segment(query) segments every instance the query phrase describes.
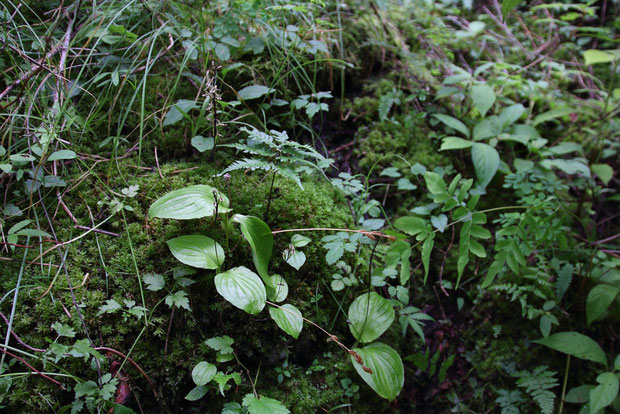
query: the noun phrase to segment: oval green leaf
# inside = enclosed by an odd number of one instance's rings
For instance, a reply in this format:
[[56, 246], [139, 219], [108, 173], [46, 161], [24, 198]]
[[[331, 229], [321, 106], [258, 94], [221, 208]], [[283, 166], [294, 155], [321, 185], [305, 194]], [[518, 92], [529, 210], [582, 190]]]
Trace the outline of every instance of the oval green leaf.
[[421, 232], [426, 231], [426, 223], [423, 219], [416, 217], [408, 216], [398, 218], [394, 223], [394, 226], [398, 229], [410, 235], [414, 236]]
[[402, 361], [398, 353], [389, 346], [379, 342], [377, 342], [360, 349], [353, 349], [362, 359], [363, 363], [372, 373], [365, 371], [363, 367], [356, 362], [355, 358], [351, 356], [352, 362], [357, 372], [368, 385], [380, 396], [391, 401], [395, 399], [402, 389], [404, 382], [404, 369]]
[[468, 129], [466, 125], [459, 120], [451, 116], [443, 114], [433, 114], [433, 116], [447, 126], [457, 131], [462, 133], [465, 137], [469, 138], [470, 134]]
[[194, 382], [197, 386], [205, 385], [211, 381], [215, 375], [217, 371], [217, 369], [214, 365], [204, 361], [202, 361], [195, 366], [192, 371], [192, 378]]
[[247, 408], [247, 411], [251, 414], [289, 414], [290, 412], [280, 401], [270, 398], [262, 396], [257, 397], [253, 394], [248, 394], [243, 398], [242, 405]]
[[[149, 218], [166, 218], [182, 220], [193, 219], [212, 216], [217, 213], [225, 213], [231, 211], [228, 198], [213, 187], [206, 185], [194, 185], [167, 193], [153, 203], [148, 212]], [[218, 199], [216, 204], [216, 195]]]
[[476, 175], [482, 187], [486, 187], [494, 177], [500, 165], [500, 158], [496, 149], [489, 145], [481, 143], [474, 143], [472, 147], [472, 159]]
[[267, 296], [271, 301], [276, 302], [281, 302], [285, 300], [288, 295], [288, 285], [285, 279], [281, 276], [276, 274], [271, 276], [270, 278], [275, 289], [267, 291]]
[[241, 99], [246, 100], [256, 99], [274, 91], [275, 90], [267, 87], [268, 86], [258, 85], [252, 85], [243, 88], [237, 92]]
[[218, 269], [224, 261], [225, 255], [223, 248], [216, 242], [212, 239], [208, 237], [200, 235], [185, 235], [167, 241], [168, 246], [173, 255], [181, 262], [190, 266], [205, 269]]
[[605, 284], [600, 284], [591, 289], [588, 295], [586, 303], [586, 308], [587, 324], [589, 325], [603, 314], [611, 304], [619, 293], [620, 292], [620, 288]]
[[269, 309], [270, 316], [283, 331], [297, 339], [303, 327], [303, 320], [301, 317], [301, 312], [294, 306], [289, 304], [285, 304], [280, 308], [273, 307]]
[[375, 292], [370, 292], [357, 297], [350, 306], [348, 316], [350, 323], [349, 328], [356, 339], [365, 343], [372, 342], [385, 332], [390, 326], [394, 320], [395, 316], [394, 310], [389, 301]]
[[613, 373], [609, 372], [601, 373], [597, 378], [597, 382], [600, 384], [590, 391], [590, 413], [595, 413], [612, 404], [612, 403], [618, 394], [619, 388], [619, 381], [617, 376]]
[[253, 216], [247, 216], [236, 214], [231, 219], [239, 223], [243, 234], [248, 241], [251, 247], [253, 256], [253, 261], [256, 269], [266, 285], [270, 289], [274, 289], [275, 287], [271, 278], [268, 273], [268, 265], [273, 249], [274, 242], [272, 233], [269, 227], [265, 222], [258, 218]]
[[236, 267], [215, 276], [215, 285], [218, 293], [235, 306], [253, 315], [257, 314], [264, 308], [266, 299], [266, 292], [265, 287], [257, 274], [242, 266]]
[[607, 362], [605, 354], [598, 344], [590, 338], [577, 332], [560, 332], [538, 340], [532, 341], [558, 351], [575, 357], [600, 363], [605, 365]]

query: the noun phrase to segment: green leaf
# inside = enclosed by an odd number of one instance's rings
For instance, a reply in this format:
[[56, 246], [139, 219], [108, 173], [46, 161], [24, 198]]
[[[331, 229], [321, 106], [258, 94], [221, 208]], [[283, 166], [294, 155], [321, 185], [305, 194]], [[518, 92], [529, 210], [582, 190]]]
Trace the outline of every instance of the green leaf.
[[179, 261], [190, 266], [205, 269], [219, 269], [224, 261], [225, 256], [223, 248], [216, 242], [212, 239], [208, 237], [200, 235], [185, 235], [169, 240], [166, 242], [172, 253]]
[[395, 316], [393, 307], [389, 301], [375, 292], [370, 292], [359, 296], [352, 302], [349, 308], [348, 317], [350, 322], [349, 327], [352, 333], [357, 340], [365, 343], [372, 342], [384, 333], [390, 326], [394, 320]]
[[613, 62], [616, 58], [613, 54], [607, 53], [607, 52], [595, 49], [590, 49], [584, 52], [584, 57], [585, 65], [590, 66], [588, 65], [603, 63], [609, 63]]
[[291, 412], [279, 401], [271, 398], [260, 396], [257, 398], [252, 394], [248, 394], [243, 398], [242, 405], [247, 408], [249, 414], [288, 414]]
[[600, 374], [597, 378], [597, 382], [600, 384], [590, 391], [590, 413], [593, 414], [612, 404], [612, 403], [618, 394], [619, 388], [619, 381], [617, 376], [613, 373], [609, 372], [605, 372]]
[[60, 150], [52, 153], [47, 159], [47, 161], [64, 160], [73, 159], [77, 157], [77, 155], [74, 151], [68, 150]]
[[56, 332], [59, 336], [71, 338], [75, 337], [76, 333], [77, 332], [68, 325], [65, 325], [59, 322], [55, 322], [55, 323], [50, 326], [56, 331]]
[[555, 350], [575, 357], [600, 363], [605, 365], [607, 362], [605, 354], [598, 344], [590, 338], [577, 332], [560, 332], [538, 340], [532, 341]]
[[483, 117], [486, 115], [487, 111], [491, 108], [494, 103], [496, 99], [495, 94], [492, 87], [486, 84], [477, 84], [472, 87], [470, 95], [474, 105], [476, 107]]
[[164, 118], [162, 126], [167, 126], [175, 124], [184, 118], [184, 114], [190, 113], [188, 112], [193, 109], [198, 108], [198, 105], [195, 101], [183, 99], [180, 99], [169, 109]]
[[183, 308], [189, 311], [191, 311], [189, 304], [189, 300], [185, 291], [181, 291], [181, 290], [169, 295], [165, 299], [165, 304], [171, 308], [175, 306], [179, 308]]
[[253, 216], [247, 216], [236, 214], [231, 219], [239, 223], [243, 234], [248, 241], [251, 247], [253, 256], [253, 261], [256, 269], [266, 285], [270, 289], [274, 289], [273, 281], [268, 273], [268, 265], [273, 249], [274, 240], [270, 228], [265, 222], [258, 218]]
[[573, 388], [568, 391], [564, 399], [565, 402], [572, 403], [584, 404], [588, 402], [590, 398], [590, 391], [595, 388], [593, 385], [582, 385]]
[[587, 165], [583, 161], [576, 159], [555, 159], [551, 160], [547, 159], [540, 163], [543, 167], [548, 168], [557, 168], [570, 175], [577, 174], [581, 174], [587, 177], [590, 177], [590, 171]]
[[566, 116], [576, 111], [572, 108], [568, 107], [561, 107], [549, 111], [538, 114], [533, 120], [532, 125], [535, 127], [542, 123], [558, 118]]
[[217, 368], [212, 364], [205, 361], [202, 361], [195, 366], [192, 371], [192, 378], [194, 382], [197, 386], [205, 385], [211, 381], [217, 372]]
[[216, 351], [225, 354], [232, 354], [234, 350], [231, 345], [235, 342], [230, 336], [224, 335], [225, 336], [209, 338], [205, 342], [205, 344]]
[[466, 125], [462, 122], [454, 117], [443, 114], [433, 114], [433, 118], [434, 117], [447, 126], [461, 133], [469, 139], [470, 134], [468, 129]]
[[481, 143], [474, 143], [472, 147], [472, 160], [477, 177], [482, 187], [486, 187], [494, 177], [499, 167], [500, 162], [500, 158], [497, 150], [489, 145]]
[[267, 291], [267, 296], [271, 301], [276, 302], [281, 302], [285, 300], [288, 294], [288, 285], [286, 281], [282, 276], [278, 275], [273, 275], [270, 277], [274, 287], [274, 291]]
[[[182, 220], [193, 219], [212, 216], [216, 213], [225, 213], [231, 211], [228, 198], [213, 187], [206, 185], [194, 185], [170, 192], [161, 197], [153, 203], [148, 212], [149, 218], [166, 218]], [[218, 199], [216, 204], [216, 195]]]
[[230, 59], [230, 50], [226, 45], [221, 43], [217, 43], [215, 46], [215, 53], [218, 58], [223, 61], [225, 61]]
[[303, 327], [303, 320], [301, 317], [301, 313], [295, 306], [288, 304], [284, 304], [279, 308], [273, 307], [269, 309], [270, 316], [283, 331], [297, 339]]
[[597, 175], [600, 180], [607, 186], [613, 177], [614, 171], [610, 165], [606, 164], [592, 164], [590, 167], [592, 172]]
[[364, 371], [364, 367], [357, 363], [353, 355], [351, 356], [351, 360], [357, 372], [368, 385], [380, 396], [391, 401], [395, 399], [400, 392], [404, 384], [404, 368], [399, 354], [392, 348], [380, 342], [375, 342], [361, 349], [357, 348], [353, 350], [361, 357], [363, 363], [372, 373]]
[[301, 268], [306, 261], [306, 255], [301, 251], [294, 251], [291, 255], [288, 249], [283, 252], [284, 260], [291, 266], [297, 270]]
[[197, 386], [188, 393], [185, 397], [186, 400], [191, 401], [196, 401], [203, 397], [207, 392], [208, 391], [207, 387], [203, 386]]
[[237, 92], [241, 99], [246, 100], [256, 99], [261, 97], [274, 91], [274, 90], [262, 85], [252, 85], [243, 88]]
[[394, 222], [394, 226], [398, 229], [408, 234], [413, 236], [423, 231], [426, 231], [426, 222], [422, 219], [417, 217], [408, 216], [404, 217], [400, 217]]
[[143, 276], [143, 280], [146, 285], [148, 290], [154, 291], [158, 291], [162, 289], [165, 285], [165, 281], [162, 275], [154, 273], [148, 273]]
[[587, 324], [589, 325], [604, 313], [614, 300], [620, 291], [619, 287], [603, 284], [599, 284], [590, 290], [586, 303], [586, 308]]
[[309, 244], [312, 240], [309, 238], [305, 236], [297, 234], [296, 234], [292, 236], [291, 240], [291, 244], [296, 247], [303, 247]]
[[215, 285], [218, 293], [235, 306], [253, 315], [257, 314], [264, 308], [266, 299], [266, 291], [262, 281], [255, 273], [243, 266], [236, 267], [215, 276]]
[[214, 141], [213, 137], [206, 137], [206, 138], [201, 135], [195, 135], [191, 140], [191, 145], [197, 150], [202, 153], [203, 152], [213, 149], [214, 145]]
[[522, 0], [503, 0], [502, 3], [502, 15], [503, 19], [505, 19], [509, 12], [513, 10]]
[[422, 248], [422, 260], [425, 272], [424, 283], [426, 283], [430, 267], [430, 257], [434, 244], [434, 238], [433, 234], [429, 234], [424, 241]]
[[503, 130], [508, 126], [512, 125], [514, 123], [521, 117], [525, 110], [524, 106], [521, 104], [516, 104], [507, 107], [503, 109], [499, 116], [499, 120]]
[[101, 315], [105, 313], [113, 313], [121, 309], [122, 309], [122, 305], [117, 302], [117, 301], [113, 299], [108, 299], [110, 300], [106, 300], [106, 304], [100, 306], [98, 311], [97, 316]]
[[440, 146], [440, 151], [447, 150], [470, 148], [472, 146], [472, 142], [458, 137], [445, 137], [442, 141], [441, 148]]
[[442, 177], [438, 173], [428, 171], [424, 173], [424, 177], [427, 188], [432, 195], [442, 194], [446, 193], [447, 189], [446, 184]]
[[82, 382], [78, 384], [74, 387], [75, 393], [75, 397], [76, 399], [86, 395], [86, 396], [90, 396], [95, 394], [98, 389], [98, 388], [97, 384], [93, 381], [85, 381], [87, 382]]

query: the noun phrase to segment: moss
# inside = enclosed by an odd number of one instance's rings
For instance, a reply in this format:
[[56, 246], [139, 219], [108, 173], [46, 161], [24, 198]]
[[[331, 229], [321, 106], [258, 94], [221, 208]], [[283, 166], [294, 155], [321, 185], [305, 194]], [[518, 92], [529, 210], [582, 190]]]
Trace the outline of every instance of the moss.
[[[92, 212], [95, 223], [109, 218], [110, 210], [105, 203], [106, 185], [118, 194], [128, 185], [140, 185], [136, 198], [119, 198], [132, 208], [109, 219], [101, 228], [119, 236], [92, 233], [68, 245], [66, 266], [74, 293], [90, 335], [96, 344], [127, 352], [132, 348], [132, 357], [148, 374], [161, 394], [160, 400], [153, 400], [148, 386], [138, 372], [128, 367], [127, 372], [145, 409], [184, 406], [184, 396], [192, 388], [190, 371], [199, 360], [213, 360], [214, 356], [209, 350], [198, 346], [208, 337], [228, 335], [235, 339], [239, 358], [255, 373], [263, 363], [263, 370], [280, 361], [278, 339], [284, 335], [271, 320], [253, 317], [233, 307], [215, 293], [212, 271], [200, 271], [191, 277], [197, 282], [188, 289], [192, 312], [175, 308], [174, 316], [166, 305], [160, 304], [152, 316], [151, 323], [139, 337], [144, 326], [143, 319], [120, 313], [97, 315], [99, 307], [109, 298], [122, 304], [125, 299], [143, 305], [136, 265], [141, 276], [148, 272], [164, 274], [170, 289], [172, 285], [171, 272], [180, 265], [169, 252], [164, 241], [180, 235], [196, 233], [208, 235], [225, 246], [226, 238], [221, 226], [222, 218], [215, 223], [213, 219], [182, 221], [156, 219], [145, 222], [146, 212], [154, 200], [170, 190], [194, 184], [211, 184], [228, 193], [234, 212], [263, 217], [269, 192], [268, 183], [261, 174], [233, 173], [229, 185], [215, 175], [224, 167], [217, 165], [183, 163], [161, 165], [162, 180], [156, 170], [137, 174], [132, 168], [136, 159], [119, 160], [119, 174], [107, 175], [107, 166], [99, 165], [82, 181], [63, 196], [63, 201], [83, 226], [90, 223], [88, 206], [100, 206]], [[55, 332], [48, 328], [57, 321], [69, 325], [83, 338], [84, 329], [75, 309], [65, 274], [56, 266], [60, 261], [59, 251], [55, 251], [44, 257], [53, 267], [28, 266], [25, 270], [14, 329], [26, 343], [43, 348], [56, 339]], [[348, 206], [326, 180], [306, 176], [303, 191], [292, 181], [277, 177], [268, 220], [272, 228], [347, 227], [351, 222]], [[270, 270], [281, 274], [287, 279], [290, 289], [289, 302], [298, 305], [307, 317], [312, 318], [313, 307], [303, 305], [310, 302], [320, 280], [330, 278], [329, 270], [324, 264], [324, 252], [318, 241], [324, 234], [306, 233], [314, 242], [304, 248], [308, 261], [298, 272], [282, 261], [281, 253], [288, 245], [292, 233], [276, 235]], [[237, 227], [233, 227], [224, 267], [242, 265], [253, 268], [250, 250]], [[56, 227], [58, 240], [68, 240], [79, 234], [70, 219], [59, 212]], [[145, 306], [151, 310], [169, 292], [144, 290]], [[303, 333], [305, 347], [314, 350], [318, 341], [325, 346], [325, 338], [309, 329]], [[2, 285], [6, 292], [15, 286], [20, 262], [16, 260], [10, 263], [12, 277], [3, 278]], [[39, 299], [58, 271], [58, 276], [52, 289], [54, 301], [49, 296]], [[71, 367], [77, 362], [70, 358], [59, 361], [60, 366]], [[51, 387], [51, 393], [62, 401], [63, 393]], [[9, 312], [9, 300], [2, 304], [3, 312]], [[28, 257], [33, 260], [40, 252], [32, 250]], [[62, 343], [69, 345], [73, 340], [61, 338]], [[300, 342], [291, 342], [293, 351]], [[76, 170], [76, 178], [83, 174]]]

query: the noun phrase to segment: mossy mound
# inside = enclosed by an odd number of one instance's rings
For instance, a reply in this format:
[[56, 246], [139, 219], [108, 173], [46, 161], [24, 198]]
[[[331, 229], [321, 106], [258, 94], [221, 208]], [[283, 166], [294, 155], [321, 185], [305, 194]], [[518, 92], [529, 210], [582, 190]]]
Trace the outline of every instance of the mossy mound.
[[[203, 343], [210, 337], [228, 335], [234, 339], [238, 358], [255, 375], [261, 367], [281, 365], [287, 348], [292, 370], [302, 375], [311, 363], [305, 355], [314, 354], [319, 349], [339, 351], [324, 335], [307, 324], [298, 342], [286, 336], [264, 312], [256, 318], [232, 306], [217, 294], [213, 282], [214, 272], [201, 270], [187, 277], [197, 282], [185, 289], [173, 283], [173, 272], [181, 266], [169, 251], [164, 241], [186, 234], [204, 234], [218, 241], [227, 251], [223, 269], [242, 265], [253, 269], [250, 248], [235, 225], [227, 243], [222, 224], [225, 218], [182, 221], [156, 219], [147, 221], [146, 214], [153, 201], [169, 191], [193, 184], [210, 184], [229, 195], [233, 212], [264, 217], [270, 181], [258, 173], [235, 172], [228, 183], [215, 175], [223, 168], [203, 163], [162, 164], [159, 171], [131, 168], [136, 160], [126, 159], [113, 168], [110, 177], [106, 165], [100, 164], [87, 173], [75, 171], [74, 187], [63, 195], [63, 201], [82, 226], [92, 226], [84, 219], [91, 216], [96, 224], [108, 220], [100, 227], [106, 234], [92, 232], [60, 249], [52, 250], [24, 270], [14, 328], [22, 340], [33, 347], [46, 348], [55, 341], [62, 345], [71, 345], [83, 333], [85, 324], [94, 346], [112, 348], [129, 355], [149, 376], [159, 394], [156, 400], [144, 377], [129, 364], [123, 368], [137, 399], [146, 410], [174, 410], [184, 406], [184, 396], [192, 389], [191, 370], [200, 360], [215, 361], [215, 353]], [[291, 181], [276, 177], [267, 223], [274, 229], [325, 227], [344, 228], [351, 226], [349, 207], [325, 179], [305, 177], [303, 190]], [[282, 254], [294, 233], [277, 234], [269, 272], [281, 274], [289, 284], [289, 303], [294, 304], [312, 321], [317, 309], [334, 315], [338, 305], [330, 299], [316, 297], [332, 274], [324, 262], [325, 251], [318, 242], [326, 233], [303, 232], [314, 241], [303, 249], [308, 261], [298, 272], [283, 261]], [[296, 379], [283, 385], [284, 401], [300, 407], [330, 407], [343, 403], [341, 387], [322, 399], [299, 395], [298, 386], [320, 390], [323, 379]], [[145, 326], [143, 318], [125, 311], [97, 314], [109, 298], [124, 306], [127, 302], [155, 310], [149, 317], [149, 325]], [[69, 240], [83, 233], [60, 209], [55, 218], [57, 240]], [[20, 379], [24, 388], [34, 381], [40, 386], [42, 395], [53, 395], [53, 401], [71, 403], [74, 394], [61, 392], [53, 386], [32, 376]], [[239, 400], [250, 390], [231, 390], [225, 398], [211, 393], [203, 408], [218, 413], [226, 399]], [[83, 379], [96, 379], [97, 375], [79, 358], [63, 358], [57, 363], [73, 372], [83, 372]], [[161, 302], [169, 293], [185, 290], [191, 311], [175, 307], [174, 311]], [[7, 272], [1, 286], [7, 292], [15, 287], [21, 256], [21, 252], [6, 266]], [[143, 277], [150, 272], [163, 275], [166, 285], [161, 291], [148, 291]], [[78, 333], [74, 338], [60, 337], [50, 326], [58, 321]], [[118, 195], [117, 199], [129, 207], [113, 215], [106, 187]], [[121, 359], [110, 354], [100, 368], [103, 373], [109, 372], [111, 364]], [[247, 373], [232, 361], [217, 368], [241, 371], [246, 380]], [[138, 186], [135, 197], [122, 197], [124, 188]], [[27, 260], [33, 260], [42, 252], [38, 249], [30, 249]], [[10, 314], [10, 300], [2, 304], [3, 313]], [[14, 404], [19, 404], [20, 385], [16, 385]], [[80, 308], [83, 324], [73, 303], [72, 292]], [[67, 275], [59, 265], [65, 252]], [[42, 405], [28, 408], [28, 412], [45, 411]], [[47, 209], [56, 208], [55, 200], [49, 196]], [[42, 296], [52, 282], [51, 295]], [[335, 330], [345, 331], [346, 325]]]

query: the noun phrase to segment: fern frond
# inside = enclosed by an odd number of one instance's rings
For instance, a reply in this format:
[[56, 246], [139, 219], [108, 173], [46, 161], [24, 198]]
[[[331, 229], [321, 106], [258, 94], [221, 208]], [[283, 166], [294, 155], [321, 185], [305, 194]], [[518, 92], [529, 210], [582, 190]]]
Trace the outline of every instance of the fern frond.
[[533, 372], [525, 371], [521, 371], [513, 375], [520, 378], [517, 381], [517, 385], [525, 390], [537, 404], [543, 414], [553, 414], [554, 406], [556, 395], [549, 390], [559, 385], [556, 377], [555, 379], [556, 372], [548, 370], [548, 366], [538, 366]]
[[274, 165], [271, 163], [266, 161], [254, 159], [249, 159], [245, 158], [247, 159], [238, 160], [234, 162], [219, 174], [221, 175], [233, 171], [243, 169], [247, 169], [254, 170], [259, 169], [269, 171], [274, 169]]

